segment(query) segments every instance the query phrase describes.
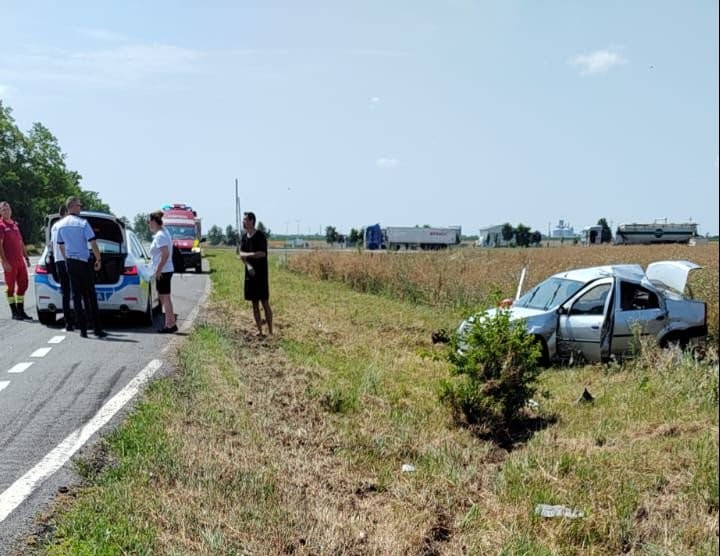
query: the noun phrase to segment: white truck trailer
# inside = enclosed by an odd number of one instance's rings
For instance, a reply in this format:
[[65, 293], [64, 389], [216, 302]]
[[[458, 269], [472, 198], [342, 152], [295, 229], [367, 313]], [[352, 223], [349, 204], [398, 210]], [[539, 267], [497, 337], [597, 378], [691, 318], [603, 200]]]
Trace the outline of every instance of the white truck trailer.
[[458, 245], [461, 241], [461, 227], [456, 227], [439, 228], [429, 227], [386, 227], [384, 230], [384, 246], [388, 249], [393, 250], [403, 249], [408, 250], [421, 249], [425, 250], [434, 249], [443, 249], [454, 245]]

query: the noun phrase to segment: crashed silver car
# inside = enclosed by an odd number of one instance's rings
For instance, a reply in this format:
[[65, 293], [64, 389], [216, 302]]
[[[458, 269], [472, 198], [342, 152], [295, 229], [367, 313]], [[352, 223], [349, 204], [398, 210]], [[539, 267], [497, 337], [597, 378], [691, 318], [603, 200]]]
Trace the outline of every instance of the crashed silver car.
[[674, 343], [684, 347], [707, 336], [706, 303], [695, 300], [685, 294], [689, 273], [702, 267], [689, 261], [662, 261], [650, 264], [645, 271], [637, 264], [610, 265], [573, 270], [556, 274], [537, 285], [523, 295], [511, 300], [504, 307], [476, 314], [462, 322], [457, 331], [462, 345], [462, 338], [470, 329], [475, 320], [494, 315], [499, 310], [509, 310], [511, 321], [524, 321], [528, 332], [536, 337], [542, 348], [542, 362], [585, 360], [589, 362], [608, 361], [613, 357], [619, 359], [632, 355], [635, 337], [653, 337], [661, 347]]

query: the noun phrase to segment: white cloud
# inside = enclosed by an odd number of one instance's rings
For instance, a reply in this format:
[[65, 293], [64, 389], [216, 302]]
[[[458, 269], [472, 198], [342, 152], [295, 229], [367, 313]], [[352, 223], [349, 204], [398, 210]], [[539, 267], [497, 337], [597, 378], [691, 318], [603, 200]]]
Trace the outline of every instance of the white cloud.
[[26, 80], [65, 82], [88, 86], [106, 86], [113, 87], [136, 83], [153, 74], [176, 74], [194, 71], [197, 67], [196, 62], [206, 56], [203, 52], [165, 44], [128, 44], [115, 47], [83, 51], [65, 51], [59, 50], [38, 52], [7, 57], [0, 56], [0, 71], [7, 75]]
[[568, 64], [580, 67], [580, 75], [589, 75], [608, 72], [612, 67], [627, 63], [627, 61], [618, 51], [611, 49], [606, 49], [602, 50], [598, 50], [589, 54], [580, 54], [573, 57]]
[[398, 167], [400, 163], [399, 159], [393, 158], [380, 158], [376, 160], [376, 167], [383, 169], [394, 169]]
[[128, 37], [120, 33], [104, 29], [94, 28], [76, 28], [77, 33], [87, 38], [104, 41], [126, 41]]

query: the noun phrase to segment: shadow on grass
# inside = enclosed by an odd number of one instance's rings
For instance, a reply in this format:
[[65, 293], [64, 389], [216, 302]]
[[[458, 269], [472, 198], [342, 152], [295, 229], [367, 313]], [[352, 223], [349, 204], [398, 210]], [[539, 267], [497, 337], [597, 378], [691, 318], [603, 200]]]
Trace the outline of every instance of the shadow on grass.
[[537, 433], [557, 423], [558, 417], [555, 413], [547, 416], [539, 416], [523, 415], [510, 423], [476, 424], [461, 423], [464, 427], [468, 429], [479, 439], [490, 442], [509, 453], [518, 448], [522, 447]]

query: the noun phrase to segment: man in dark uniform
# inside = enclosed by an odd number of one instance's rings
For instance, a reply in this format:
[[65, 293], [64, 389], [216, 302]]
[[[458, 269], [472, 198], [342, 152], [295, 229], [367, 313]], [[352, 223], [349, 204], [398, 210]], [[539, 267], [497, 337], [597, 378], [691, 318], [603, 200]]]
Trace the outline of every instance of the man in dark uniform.
[[263, 332], [262, 327], [263, 322], [260, 311], [260, 304], [262, 303], [269, 335], [273, 333], [272, 322], [272, 312], [269, 301], [268, 263], [267, 258], [267, 239], [264, 233], [255, 228], [256, 218], [254, 212], [245, 212], [243, 216], [243, 227], [245, 232], [242, 236], [239, 256], [244, 263], [245, 267], [244, 298], [252, 302], [254, 319], [258, 330], [258, 335], [262, 336]]

